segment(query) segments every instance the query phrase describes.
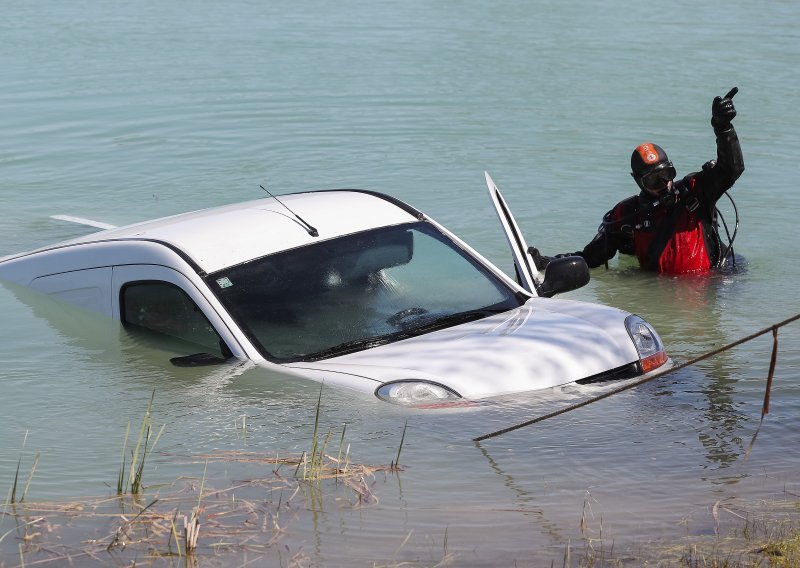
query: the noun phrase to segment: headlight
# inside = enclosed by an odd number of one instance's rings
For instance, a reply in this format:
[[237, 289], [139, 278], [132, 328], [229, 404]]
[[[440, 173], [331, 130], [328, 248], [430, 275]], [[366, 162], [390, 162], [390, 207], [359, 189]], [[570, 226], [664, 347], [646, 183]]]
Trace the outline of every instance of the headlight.
[[647, 373], [659, 367], [667, 362], [668, 358], [660, 338], [654, 329], [645, 320], [636, 315], [632, 315], [626, 318], [625, 323], [629, 334], [636, 348], [639, 355], [640, 363], [643, 373]]
[[377, 397], [384, 401], [411, 407], [422, 408], [430, 408], [458, 406], [463, 403], [469, 403], [469, 401], [464, 401], [458, 393], [442, 385], [422, 380], [411, 379], [385, 383], [378, 388], [375, 393]]

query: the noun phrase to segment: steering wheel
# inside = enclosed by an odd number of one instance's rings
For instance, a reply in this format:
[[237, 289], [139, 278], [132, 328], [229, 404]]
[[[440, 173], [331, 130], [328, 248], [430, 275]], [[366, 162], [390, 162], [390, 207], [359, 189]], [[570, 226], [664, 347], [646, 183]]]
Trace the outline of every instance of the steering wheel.
[[429, 312], [427, 309], [420, 307], [411, 307], [399, 311], [386, 319], [386, 322], [394, 326], [402, 327], [403, 321], [410, 317], [422, 315]]

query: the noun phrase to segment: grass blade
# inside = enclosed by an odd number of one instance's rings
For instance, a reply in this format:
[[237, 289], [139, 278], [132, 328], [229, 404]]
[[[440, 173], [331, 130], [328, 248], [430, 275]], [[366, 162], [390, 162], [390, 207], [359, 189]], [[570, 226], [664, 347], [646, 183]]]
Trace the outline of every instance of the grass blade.
[[35, 471], [40, 457], [38, 452], [36, 455], [24, 489], [21, 497], [20, 502], [24, 501], [28, 491]]
[[399, 467], [399, 461], [401, 453], [403, 446], [405, 436], [407, 427], [407, 419], [406, 419], [404, 427], [402, 434], [400, 443], [397, 454], [396, 459], [392, 464], [392, 467]]
[[19, 457], [18, 463], [10, 496], [10, 503], [13, 504], [16, 502], [16, 491], [18, 483], [19, 471], [21, 463], [22, 456]]
[[128, 422], [125, 435], [122, 452], [122, 461], [117, 483], [117, 495], [121, 495], [126, 491], [125, 482], [126, 476], [125, 476], [127, 444], [129, 436], [130, 428], [130, 422]]

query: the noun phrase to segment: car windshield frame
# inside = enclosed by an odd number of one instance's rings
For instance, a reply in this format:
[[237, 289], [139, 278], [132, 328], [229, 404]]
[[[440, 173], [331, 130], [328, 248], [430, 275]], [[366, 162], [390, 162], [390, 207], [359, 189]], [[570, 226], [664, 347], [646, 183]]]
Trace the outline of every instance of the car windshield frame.
[[[206, 283], [253, 345], [265, 359], [278, 364], [322, 360], [379, 346], [484, 318], [520, 307], [530, 298], [509, 284], [433, 224], [425, 220], [380, 227], [321, 241], [261, 257], [217, 271], [205, 277]], [[311, 347], [305, 349], [295, 348], [304, 342]], [[362, 323], [374, 332], [359, 329]], [[457, 281], [442, 281], [451, 275]], [[289, 346], [280, 347], [285, 338]]]

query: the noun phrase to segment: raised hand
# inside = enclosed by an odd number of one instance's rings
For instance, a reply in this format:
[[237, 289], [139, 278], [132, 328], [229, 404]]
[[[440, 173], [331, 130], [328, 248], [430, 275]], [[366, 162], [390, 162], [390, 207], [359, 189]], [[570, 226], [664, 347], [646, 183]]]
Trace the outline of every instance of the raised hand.
[[732, 99], [738, 91], [738, 87], [734, 87], [723, 97], [715, 97], [712, 104], [712, 116], [711, 123], [715, 131], [725, 131], [731, 128], [731, 122], [735, 117], [737, 113], [733, 104]]

